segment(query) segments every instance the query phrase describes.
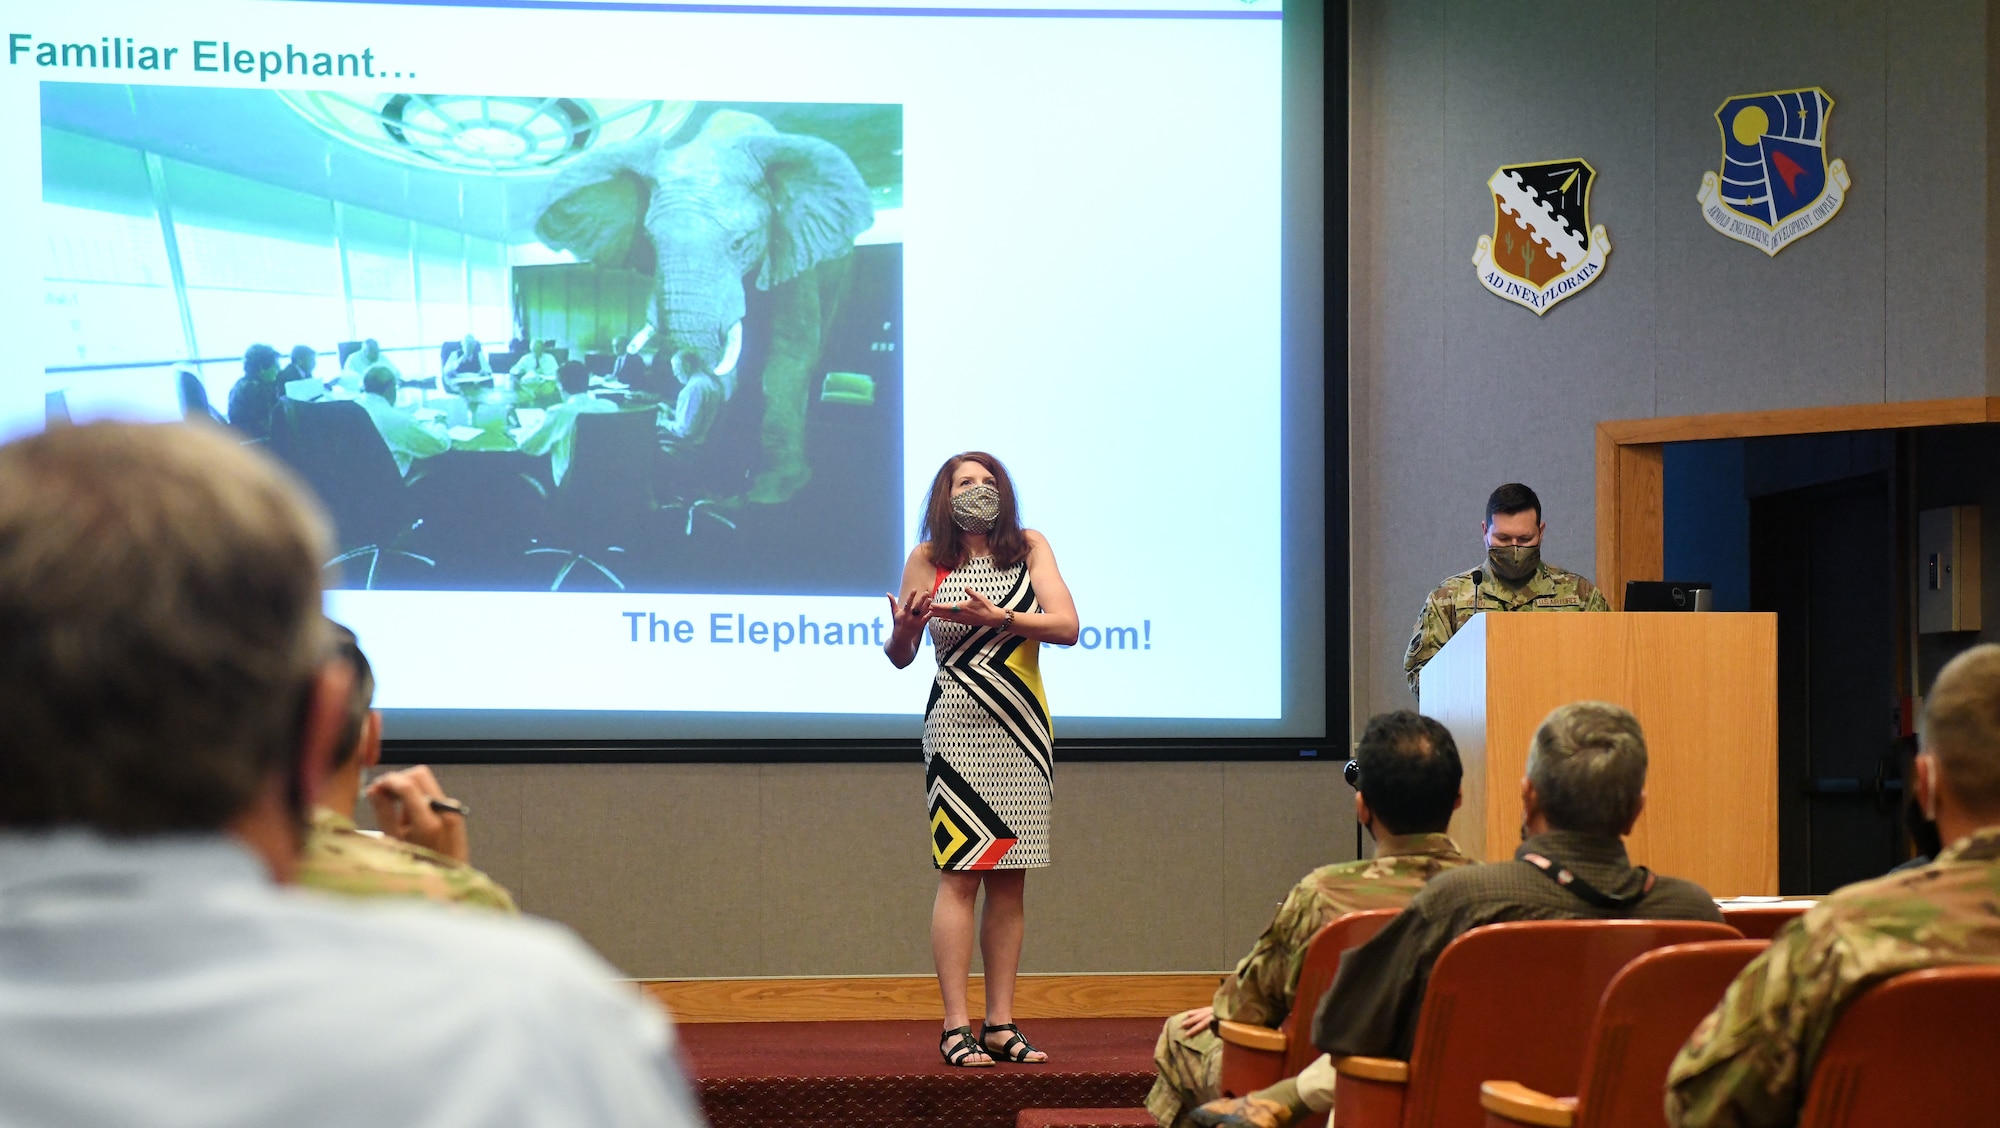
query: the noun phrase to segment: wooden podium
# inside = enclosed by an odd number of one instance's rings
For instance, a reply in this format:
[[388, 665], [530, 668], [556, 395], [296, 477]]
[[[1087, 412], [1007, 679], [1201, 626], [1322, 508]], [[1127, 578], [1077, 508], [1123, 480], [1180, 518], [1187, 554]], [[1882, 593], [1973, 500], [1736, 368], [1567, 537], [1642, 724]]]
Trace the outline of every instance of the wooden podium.
[[1461, 848], [1487, 862], [1509, 859], [1519, 843], [1520, 785], [1533, 735], [1546, 714], [1561, 704], [1593, 698], [1630, 708], [1643, 726], [1648, 748], [1647, 803], [1627, 846], [1635, 864], [1699, 882], [1715, 897], [1777, 894], [1777, 725], [1776, 616], [1769, 613], [1488, 613], [1477, 614], [1423, 667], [1420, 710], [1448, 726], [1458, 745], [1464, 768], [1464, 802], [1450, 829]]

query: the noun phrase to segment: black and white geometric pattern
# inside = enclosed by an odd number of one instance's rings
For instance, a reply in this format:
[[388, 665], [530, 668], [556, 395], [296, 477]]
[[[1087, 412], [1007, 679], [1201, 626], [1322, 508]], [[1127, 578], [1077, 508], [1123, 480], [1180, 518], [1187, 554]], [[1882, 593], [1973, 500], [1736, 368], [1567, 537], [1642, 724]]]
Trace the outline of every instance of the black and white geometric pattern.
[[[930, 630], [939, 665], [926, 715], [923, 741], [927, 768], [941, 758], [947, 768], [926, 771], [935, 863], [948, 869], [1039, 868], [1050, 863], [1049, 829], [1053, 770], [1052, 731], [1039, 680], [1037, 642], [995, 629], [932, 619]], [[1023, 563], [1003, 571], [995, 568], [990, 557], [978, 557], [945, 576], [938, 585], [937, 600], [948, 605], [963, 601], [965, 591], [975, 591], [1002, 609], [1026, 614], [1040, 611]], [[969, 845], [945, 852], [954, 837], [944, 823], [956, 828]], [[986, 850], [970, 846], [981, 830], [992, 832]], [[1016, 840], [996, 857], [994, 845], [1008, 837]], [[980, 810], [991, 811], [996, 827], [979, 817]]]

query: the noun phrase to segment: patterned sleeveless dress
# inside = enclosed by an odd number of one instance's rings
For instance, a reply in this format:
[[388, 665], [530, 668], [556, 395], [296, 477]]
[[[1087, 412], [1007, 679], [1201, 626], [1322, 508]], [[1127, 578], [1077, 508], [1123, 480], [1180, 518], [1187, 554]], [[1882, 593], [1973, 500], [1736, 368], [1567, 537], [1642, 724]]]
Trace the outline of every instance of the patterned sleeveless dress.
[[[1049, 835], [1053, 766], [1052, 731], [1038, 665], [1038, 642], [998, 630], [933, 619], [929, 626], [939, 666], [926, 710], [923, 738], [929, 820], [934, 863], [940, 870], [1038, 869], [1050, 863]], [[976, 591], [1002, 609], [1022, 613], [1040, 612], [1024, 563], [998, 570], [990, 557], [978, 557], [939, 577], [935, 592], [940, 603], [959, 603], [967, 590]]]

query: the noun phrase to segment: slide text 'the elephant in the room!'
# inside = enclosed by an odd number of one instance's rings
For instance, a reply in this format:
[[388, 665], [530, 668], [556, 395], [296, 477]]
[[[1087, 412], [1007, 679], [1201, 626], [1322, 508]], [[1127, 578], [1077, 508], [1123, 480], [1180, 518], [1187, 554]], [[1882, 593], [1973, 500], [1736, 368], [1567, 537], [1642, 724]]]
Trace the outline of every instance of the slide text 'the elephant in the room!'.
[[730, 376], [740, 347], [746, 283], [773, 292], [772, 350], [760, 376], [765, 401], [760, 464], [747, 496], [752, 502], [777, 503], [790, 497], [810, 478], [803, 437], [809, 385], [853, 242], [875, 220], [868, 189], [848, 154], [819, 137], [779, 132], [759, 116], [723, 109], [711, 115], [694, 138], [676, 147], [664, 136], [613, 144], [580, 157], [554, 180], [534, 230], [545, 244], [593, 263], [649, 270], [654, 276], [653, 322], [662, 336], [656, 365], [669, 363], [681, 379]]

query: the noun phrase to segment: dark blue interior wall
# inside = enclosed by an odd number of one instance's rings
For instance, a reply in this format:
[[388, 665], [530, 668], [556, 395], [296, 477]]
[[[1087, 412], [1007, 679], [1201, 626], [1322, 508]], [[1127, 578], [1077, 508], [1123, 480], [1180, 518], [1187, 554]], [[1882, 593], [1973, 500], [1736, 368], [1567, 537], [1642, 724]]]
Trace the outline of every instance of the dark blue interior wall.
[[1741, 611], [1749, 609], [1749, 506], [1746, 487], [1744, 439], [1664, 444], [1664, 578], [1675, 581], [1707, 581], [1713, 584], [1715, 611]]

